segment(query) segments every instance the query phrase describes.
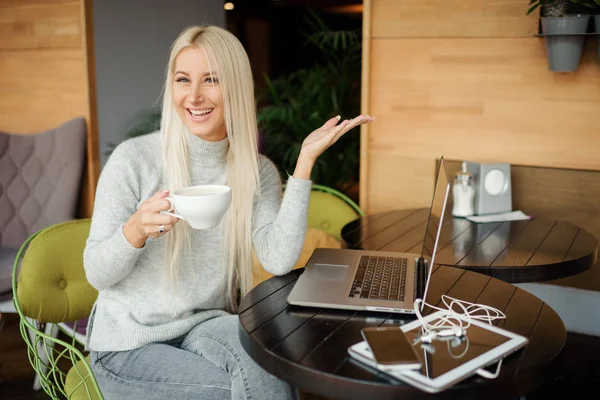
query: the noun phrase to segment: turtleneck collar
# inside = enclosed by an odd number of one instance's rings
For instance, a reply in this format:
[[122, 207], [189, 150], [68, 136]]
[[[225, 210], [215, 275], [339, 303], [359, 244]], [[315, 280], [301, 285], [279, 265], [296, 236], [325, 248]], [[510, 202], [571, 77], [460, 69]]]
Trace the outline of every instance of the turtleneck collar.
[[190, 161], [200, 163], [204, 165], [218, 165], [226, 163], [227, 159], [227, 155], [229, 148], [229, 142], [228, 137], [216, 142], [206, 140], [191, 134], [188, 134], [189, 153]]

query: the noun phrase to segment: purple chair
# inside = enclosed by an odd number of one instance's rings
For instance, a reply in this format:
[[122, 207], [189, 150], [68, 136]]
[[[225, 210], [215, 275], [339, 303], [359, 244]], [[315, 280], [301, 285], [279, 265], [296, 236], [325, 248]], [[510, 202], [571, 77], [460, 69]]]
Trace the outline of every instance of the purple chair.
[[[87, 131], [85, 118], [77, 117], [55, 128], [42, 133], [26, 135], [0, 132], [0, 313], [16, 312], [12, 302], [12, 280], [11, 275], [18, 250], [29, 236], [43, 228], [65, 221], [76, 219], [83, 175], [85, 168]], [[34, 384], [34, 388], [39, 389], [39, 385]], [[85, 328], [86, 322], [79, 325]], [[54, 327], [49, 326], [51, 333]]]

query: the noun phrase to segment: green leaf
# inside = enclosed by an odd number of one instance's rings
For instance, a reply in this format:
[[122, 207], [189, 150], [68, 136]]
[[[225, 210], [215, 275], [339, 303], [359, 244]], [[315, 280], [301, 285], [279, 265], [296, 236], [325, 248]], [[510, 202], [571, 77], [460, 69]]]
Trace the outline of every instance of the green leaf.
[[[538, 8], [541, 5], [538, 3], [534, 5], [528, 9], [527, 14], [527, 15], [531, 14], [534, 10]], [[532, 0], [533, 3], [534, 0]]]

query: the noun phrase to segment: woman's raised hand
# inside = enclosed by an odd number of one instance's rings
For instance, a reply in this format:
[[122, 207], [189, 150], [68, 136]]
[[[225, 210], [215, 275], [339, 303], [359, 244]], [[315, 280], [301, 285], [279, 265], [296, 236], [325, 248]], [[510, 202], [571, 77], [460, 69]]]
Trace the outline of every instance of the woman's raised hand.
[[171, 230], [173, 226], [179, 219], [175, 217], [161, 214], [160, 212], [170, 210], [171, 206], [170, 202], [166, 199], [170, 193], [168, 191], [159, 191], [140, 205], [137, 210], [129, 219], [125, 224], [123, 228], [124, 235], [133, 246], [139, 248], [143, 247], [148, 237], [158, 238]]
[[340, 120], [340, 116], [329, 119], [325, 124], [308, 135], [303, 142], [301, 149], [300, 156], [305, 158], [314, 163], [318, 157], [348, 131], [359, 125], [372, 122], [375, 118], [368, 115], [360, 115], [350, 120], [345, 120], [338, 124]]

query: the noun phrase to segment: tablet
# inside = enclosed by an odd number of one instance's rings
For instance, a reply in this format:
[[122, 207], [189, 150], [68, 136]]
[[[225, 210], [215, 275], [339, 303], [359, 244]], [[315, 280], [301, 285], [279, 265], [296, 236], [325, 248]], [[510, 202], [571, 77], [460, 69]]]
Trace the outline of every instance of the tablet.
[[[490, 378], [491, 373], [480, 370], [486, 367], [495, 364], [503, 358], [525, 346], [528, 342], [528, 338], [477, 320], [471, 320], [471, 324], [462, 338], [453, 338], [435, 339], [431, 344], [423, 344], [415, 341], [420, 334], [422, 324], [420, 320], [416, 320], [400, 327], [411, 341], [421, 359], [422, 365], [420, 369], [409, 370], [405, 369], [383, 368], [375, 362], [366, 342], [359, 342], [348, 349], [349, 354], [354, 358], [393, 377], [429, 393], [437, 393], [475, 374]], [[446, 312], [439, 311], [423, 318], [426, 322], [442, 317]]]

